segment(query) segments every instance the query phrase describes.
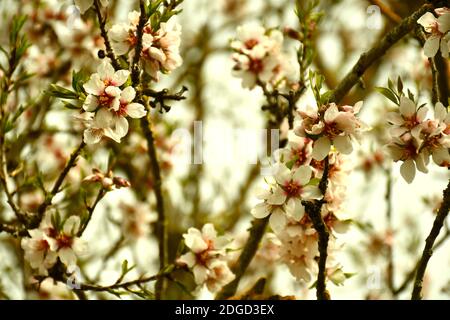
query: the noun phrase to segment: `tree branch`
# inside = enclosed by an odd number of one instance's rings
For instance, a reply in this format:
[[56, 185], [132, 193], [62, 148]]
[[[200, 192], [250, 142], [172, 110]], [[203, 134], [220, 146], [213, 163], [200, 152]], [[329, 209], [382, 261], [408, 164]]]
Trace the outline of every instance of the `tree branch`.
[[99, 0], [94, 0], [94, 6], [95, 10], [98, 20], [102, 37], [103, 37], [106, 49], [106, 51], [108, 58], [110, 58], [112, 64], [115, 70], [119, 70], [120, 66], [116, 58], [111, 45], [106, 29], [106, 16], [105, 19], [102, 17], [101, 10], [99, 3]]
[[446, 218], [448, 216], [450, 205], [450, 179], [447, 187], [443, 193], [443, 200], [436, 217], [429, 235], [428, 234], [422, 256], [418, 264], [417, 271], [415, 279], [411, 300], [421, 300], [421, 292], [423, 284], [423, 280], [428, 262], [433, 254], [433, 246], [435, 241], [438, 236]]
[[83, 139], [78, 147], [73, 151], [66, 165], [63, 170], [58, 177], [50, 193], [46, 194], [46, 197], [43, 203], [38, 207], [37, 214], [33, 219], [30, 224], [29, 228], [33, 229], [38, 227], [47, 208], [51, 203], [55, 195], [59, 192], [62, 185], [65, 179], [71, 168], [75, 166], [77, 161], [78, 157], [85, 146]]
[[381, 40], [378, 44], [367, 52], [362, 54], [355, 65], [334, 90], [332, 100], [339, 102], [352, 88], [359, 80], [364, 73], [372, 64], [383, 56], [386, 52], [389, 49], [397, 42], [410, 32], [416, 25], [418, 19], [433, 7], [429, 4], [425, 4], [410, 16], [406, 18], [397, 26], [384, 37]]

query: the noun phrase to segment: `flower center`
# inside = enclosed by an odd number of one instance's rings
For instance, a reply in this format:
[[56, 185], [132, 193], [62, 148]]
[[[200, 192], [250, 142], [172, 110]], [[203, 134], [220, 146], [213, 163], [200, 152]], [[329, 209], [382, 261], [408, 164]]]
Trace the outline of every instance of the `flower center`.
[[57, 243], [59, 248], [70, 248], [73, 242], [73, 238], [70, 236], [64, 234], [60, 234], [57, 239]]
[[246, 41], [245, 42], [244, 44], [247, 50], [248, 49], [250, 50], [258, 44], [260, 42], [256, 39], [250, 39]]
[[299, 196], [302, 192], [302, 186], [297, 183], [293, 181], [286, 183], [283, 188], [286, 195], [290, 197], [295, 197]]
[[250, 59], [249, 64], [249, 71], [255, 74], [258, 74], [263, 71], [264, 67], [263, 61], [260, 59]]

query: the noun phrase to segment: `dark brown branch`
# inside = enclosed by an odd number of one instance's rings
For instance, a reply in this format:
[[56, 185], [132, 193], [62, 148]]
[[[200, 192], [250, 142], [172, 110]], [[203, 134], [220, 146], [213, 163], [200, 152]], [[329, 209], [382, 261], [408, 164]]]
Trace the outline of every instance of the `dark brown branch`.
[[39, 225], [46, 210], [51, 203], [55, 195], [59, 192], [62, 185], [65, 179], [71, 168], [75, 166], [78, 158], [85, 145], [83, 140], [76, 149], [72, 153], [66, 165], [63, 170], [58, 177], [52, 189], [46, 196], [45, 200], [38, 208], [36, 217], [32, 220], [29, 227], [32, 228], [37, 228]]
[[355, 65], [334, 90], [333, 94], [334, 96], [332, 100], [339, 102], [352, 88], [359, 80], [364, 73], [373, 63], [379, 59], [396, 43], [406, 35], [417, 25], [417, 21], [421, 16], [433, 7], [429, 4], [425, 4], [410, 16], [406, 18], [397, 26], [384, 37], [381, 40], [378, 44], [367, 52], [362, 54]]
[[117, 70], [121, 69], [121, 68], [116, 58], [111, 45], [106, 29], [106, 17], [104, 18], [102, 17], [101, 10], [99, 2], [99, 0], [94, 0], [94, 6], [95, 10], [98, 20], [102, 37], [103, 37], [106, 49], [106, 53], [112, 64], [112, 65], [116, 71]]
[[428, 262], [433, 254], [433, 247], [443, 225], [445, 220], [448, 215], [450, 206], [450, 179], [447, 187], [443, 193], [443, 200], [436, 217], [429, 235], [426, 240], [425, 245], [422, 256], [418, 264], [417, 271], [414, 283], [414, 286], [411, 299], [414, 300], [420, 300], [423, 281]]

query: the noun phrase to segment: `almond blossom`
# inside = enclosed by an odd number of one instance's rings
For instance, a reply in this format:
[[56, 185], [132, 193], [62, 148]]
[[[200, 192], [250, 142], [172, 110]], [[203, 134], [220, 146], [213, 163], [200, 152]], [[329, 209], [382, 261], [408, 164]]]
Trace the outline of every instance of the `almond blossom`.
[[362, 130], [366, 129], [366, 125], [360, 120], [356, 116], [362, 106], [362, 100], [353, 106], [338, 106], [334, 103], [321, 106], [318, 110], [309, 106], [304, 110], [298, 111], [299, 119], [299, 124], [294, 130], [296, 134], [302, 137], [309, 137], [314, 140], [313, 144], [312, 157], [317, 160], [322, 160], [329, 154], [332, 144], [340, 152], [344, 154], [350, 154], [353, 149], [352, 141], [358, 139]]
[[391, 126], [390, 132], [391, 136], [391, 141], [387, 144], [387, 148], [394, 161], [403, 161], [400, 171], [404, 179], [409, 183], [414, 180], [416, 169], [424, 173], [428, 172], [427, 166], [429, 162], [430, 156], [437, 165], [445, 167], [449, 167], [450, 163], [450, 156], [449, 152], [450, 144], [449, 131], [450, 117], [446, 108], [439, 102], [435, 105], [434, 119], [427, 119], [427, 107], [417, 108], [415, 102], [405, 97], [401, 97], [400, 102], [399, 111], [388, 115], [388, 121]]
[[54, 266], [58, 258], [66, 266], [69, 273], [73, 272], [76, 266], [77, 257], [85, 253], [87, 247], [86, 242], [78, 237], [78, 233], [80, 229], [80, 218], [77, 216], [70, 216], [64, 223], [61, 230], [54, 226], [50, 214], [46, 214], [38, 229], [29, 230], [30, 238], [23, 238], [21, 244], [25, 252], [25, 258], [33, 269], [37, 269], [40, 275], [48, 275], [48, 269]]
[[448, 33], [450, 29], [450, 13], [447, 8], [440, 8], [435, 10], [439, 16], [437, 19], [430, 11], [421, 16], [417, 22], [422, 26], [429, 35], [425, 43], [424, 48], [424, 52], [427, 57], [434, 57], [440, 48], [441, 54], [444, 58], [448, 58], [449, 54], [450, 46], [450, 37]]
[[187, 266], [193, 272], [196, 284], [200, 287], [206, 284], [209, 290], [213, 292], [234, 279], [234, 275], [229, 268], [225, 260], [226, 254], [226, 247], [229, 241], [225, 236], [218, 237], [214, 226], [210, 223], [204, 225], [201, 231], [195, 228], [189, 228], [187, 233], [183, 235], [185, 245], [191, 250], [178, 258], [177, 263]]
[[284, 80], [292, 80], [293, 72], [297, 68], [292, 65], [294, 61], [285, 56], [282, 52], [283, 36], [281, 32], [277, 30], [266, 31], [263, 27], [251, 24], [248, 24], [238, 27], [236, 40], [231, 42], [231, 46], [235, 53], [231, 56], [235, 62], [233, 70], [234, 75], [242, 79], [242, 87], [252, 89], [260, 82], [276, 87]]
[[[150, 21], [147, 22], [143, 31], [141, 55], [145, 71], [156, 81], [159, 81], [158, 72], [170, 72], [176, 69], [183, 63], [179, 51], [181, 40], [181, 26], [173, 20], [159, 24], [159, 29], [153, 30]], [[128, 18], [128, 23], [122, 23], [115, 25], [110, 29], [109, 33], [114, 51], [118, 55], [125, 55], [137, 45], [137, 29], [140, 13], [135, 11], [129, 13]]]
[[97, 73], [93, 74], [83, 86], [88, 94], [83, 105], [83, 109], [88, 112], [95, 112], [94, 116], [88, 116], [84, 120], [87, 127], [84, 133], [84, 141], [88, 144], [98, 143], [104, 135], [119, 143], [123, 137], [127, 134], [129, 125], [126, 117], [137, 118], [141, 118], [147, 114], [145, 108], [142, 104], [133, 102], [137, 93], [134, 88], [129, 86], [122, 90], [120, 86], [124, 85], [128, 78], [129, 74], [129, 70], [123, 70], [115, 71], [110, 62], [104, 61], [98, 68]]

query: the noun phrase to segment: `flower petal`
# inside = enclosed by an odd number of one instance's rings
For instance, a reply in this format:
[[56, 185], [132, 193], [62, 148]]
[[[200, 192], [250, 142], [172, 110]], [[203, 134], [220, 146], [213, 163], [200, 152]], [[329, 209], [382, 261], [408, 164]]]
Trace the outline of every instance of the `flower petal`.
[[330, 150], [331, 145], [330, 141], [328, 137], [323, 136], [314, 142], [312, 154], [312, 157], [316, 160], [320, 161], [324, 159], [328, 154]]

